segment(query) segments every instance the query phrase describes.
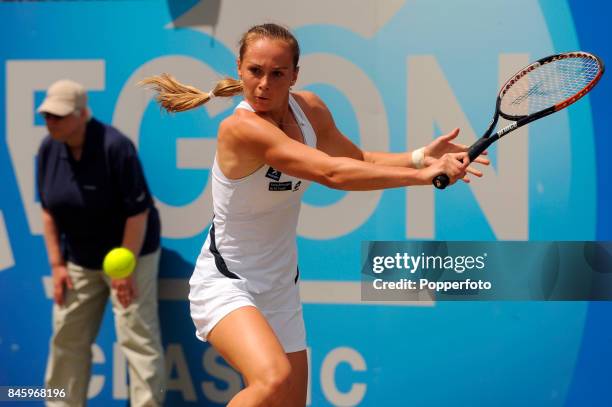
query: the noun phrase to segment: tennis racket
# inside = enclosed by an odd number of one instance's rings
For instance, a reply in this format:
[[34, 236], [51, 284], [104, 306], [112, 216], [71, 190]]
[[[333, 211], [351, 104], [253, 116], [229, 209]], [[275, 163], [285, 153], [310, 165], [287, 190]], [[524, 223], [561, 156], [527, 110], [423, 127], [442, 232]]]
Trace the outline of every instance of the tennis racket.
[[[497, 98], [495, 114], [485, 134], [469, 148], [468, 153], [471, 162], [493, 143], [510, 132], [531, 122], [566, 108], [584, 96], [597, 84], [604, 72], [604, 63], [596, 56], [586, 52], [578, 51], [549, 56], [532, 63], [515, 74], [502, 86]], [[450, 178], [445, 174], [440, 174], [433, 179], [432, 184], [439, 189], [443, 189], [449, 184]], [[491, 135], [500, 116], [514, 122]]]

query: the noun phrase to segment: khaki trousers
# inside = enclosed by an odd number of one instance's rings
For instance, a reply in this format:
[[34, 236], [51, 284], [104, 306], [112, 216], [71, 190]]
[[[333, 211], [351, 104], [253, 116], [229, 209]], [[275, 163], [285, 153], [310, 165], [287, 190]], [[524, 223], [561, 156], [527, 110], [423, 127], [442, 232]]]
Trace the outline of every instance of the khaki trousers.
[[159, 329], [157, 284], [160, 250], [140, 257], [133, 273], [137, 298], [125, 309], [117, 299], [115, 291], [110, 289], [111, 279], [100, 270], [87, 269], [71, 263], [67, 267], [74, 289], [67, 291], [64, 306], [53, 305], [53, 333], [50, 344], [50, 350], [45, 378], [46, 388], [64, 388], [67, 396], [65, 400], [47, 401], [48, 406], [85, 406], [87, 398], [87, 390], [90, 377], [92, 357], [91, 347], [98, 333], [107, 300], [110, 293], [118, 342], [128, 362], [129, 380], [129, 394], [131, 406], [159, 406], [163, 403], [165, 378], [163, 352]]

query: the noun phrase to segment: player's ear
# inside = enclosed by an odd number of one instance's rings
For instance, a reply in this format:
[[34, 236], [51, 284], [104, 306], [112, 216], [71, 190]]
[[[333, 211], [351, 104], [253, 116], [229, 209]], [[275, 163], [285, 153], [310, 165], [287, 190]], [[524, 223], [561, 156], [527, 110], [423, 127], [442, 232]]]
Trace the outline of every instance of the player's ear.
[[296, 66], [293, 73], [293, 77], [291, 82], [291, 86], [295, 85], [296, 82], [298, 78], [299, 70], [299, 66]]
[[241, 71], [241, 64], [242, 62], [240, 58], [237, 58], [236, 60], [236, 64], [239, 78], [237, 79], [242, 80]]

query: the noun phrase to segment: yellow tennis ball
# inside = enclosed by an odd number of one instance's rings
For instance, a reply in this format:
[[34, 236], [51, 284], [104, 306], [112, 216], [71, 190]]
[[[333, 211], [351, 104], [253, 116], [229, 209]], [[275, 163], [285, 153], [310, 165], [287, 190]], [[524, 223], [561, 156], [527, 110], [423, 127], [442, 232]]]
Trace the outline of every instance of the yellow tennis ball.
[[125, 278], [132, 273], [136, 265], [136, 260], [134, 254], [127, 248], [120, 247], [111, 250], [105, 257], [103, 263], [103, 270], [110, 278]]

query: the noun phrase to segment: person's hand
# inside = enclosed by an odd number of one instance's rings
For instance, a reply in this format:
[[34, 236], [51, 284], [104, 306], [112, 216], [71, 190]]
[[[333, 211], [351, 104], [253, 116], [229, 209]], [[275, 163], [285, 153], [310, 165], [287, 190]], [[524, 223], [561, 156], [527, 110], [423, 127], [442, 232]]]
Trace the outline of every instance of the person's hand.
[[430, 185], [435, 177], [442, 174], [446, 174], [450, 180], [449, 185], [454, 184], [458, 179], [462, 179], [465, 182], [469, 183], [470, 181], [467, 176], [469, 161], [468, 152], [462, 152], [460, 153], [448, 153], [443, 155], [438, 159], [431, 162], [429, 166], [425, 167], [422, 171], [424, 172], [424, 185]]
[[115, 292], [119, 301], [125, 309], [133, 302], [133, 301], [137, 296], [136, 288], [132, 273], [128, 277], [120, 279], [111, 279], [111, 287]]
[[[454, 130], [437, 138], [424, 148], [424, 166], [427, 167], [433, 164], [445, 154], [467, 152], [469, 148], [467, 145], [453, 143], [453, 140], [459, 135], [459, 129], [455, 128]], [[491, 161], [481, 155], [474, 160], [473, 162], [485, 165], [489, 165]], [[467, 172], [479, 177], [482, 177], [483, 173], [480, 171], [472, 167], [468, 167]], [[482, 154], [487, 155], [486, 151]]]
[[65, 265], [61, 264], [59, 265], [52, 266], [53, 294], [54, 302], [60, 306], [64, 305], [66, 292], [67, 289], [73, 289], [73, 285], [68, 273], [67, 267]]

